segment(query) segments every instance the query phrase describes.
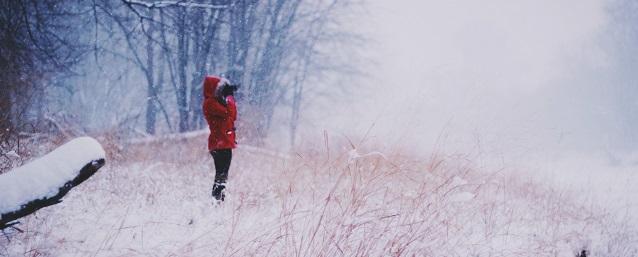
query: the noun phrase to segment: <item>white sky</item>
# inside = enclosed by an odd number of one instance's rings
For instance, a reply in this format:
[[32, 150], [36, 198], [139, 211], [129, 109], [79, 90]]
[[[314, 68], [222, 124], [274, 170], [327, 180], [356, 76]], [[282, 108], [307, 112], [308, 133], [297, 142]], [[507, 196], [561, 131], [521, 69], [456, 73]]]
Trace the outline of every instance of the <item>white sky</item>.
[[[373, 41], [363, 52], [377, 64], [364, 69], [371, 74], [362, 80], [361, 95], [354, 95], [349, 101], [359, 112], [353, 120], [351, 114], [341, 112], [337, 116], [335, 130], [354, 128], [351, 133], [361, 134], [374, 122], [376, 136], [431, 150], [439, 135], [447, 135], [447, 145], [466, 145], [480, 141], [497, 149], [518, 149], [524, 151], [544, 148], [549, 144], [565, 144], [565, 137], [577, 141], [601, 130], [593, 125], [600, 122], [585, 106], [590, 105], [589, 97], [597, 92], [590, 89], [601, 85], [587, 82], [593, 71], [603, 71], [608, 64], [606, 53], [599, 47], [599, 41], [607, 23], [606, 1], [596, 0], [450, 0], [444, 1], [422, 0], [371, 0], [369, 6], [369, 15], [362, 15], [360, 22], [353, 24], [353, 29], [366, 35]], [[586, 144], [575, 143], [573, 147], [581, 147]]]

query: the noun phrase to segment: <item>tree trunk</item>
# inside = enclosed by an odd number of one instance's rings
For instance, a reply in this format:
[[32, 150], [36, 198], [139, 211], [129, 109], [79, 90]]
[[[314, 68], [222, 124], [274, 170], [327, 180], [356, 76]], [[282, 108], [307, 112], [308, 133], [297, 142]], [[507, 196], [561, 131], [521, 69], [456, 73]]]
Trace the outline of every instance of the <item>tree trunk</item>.
[[164, 54], [160, 54], [159, 57], [160, 58], [159, 62], [159, 66], [157, 74], [157, 81], [154, 88], [155, 92], [155, 98], [158, 109], [162, 111], [167, 127], [170, 132], [173, 132], [173, 128], [167, 111], [162, 101], [160, 94], [164, 86], [165, 80], [166, 59]]
[[243, 83], [248, 53], [251, 46], [252, 32], [254, 24], [256, 3], [246, 0], [242, 0], [237, 3], [230, 13], [230, 37], [228, 47], [228, 68], [227, 75], [234, 83]]
[[[146, 49], [147, 57], [146, 68], [145, 72], [147, 83], [147, 94], [146, 123], [146, 133], [153, 135], [156, 133], [156, 126], [157, 102], [157, 92], [156, 87], [154, 84], [154, 68], [154, 43], [152, 39], [154, 31], [155, 25], [150, 22], [148, 31], [149, 37], [146, 43]], [[153, 18], [153, 12], [151, 11], [150, 17]]]
[[187, 96], [188, 91], [187, 78], [188, 52], [189, 41], [186, 36], [187, 24], [187, 8], [182, 7], [179, 14], [177, 38], [178, 42], [178, 64], [177, 70], [178, 76], [177, 99], [179, 118], [179, 132], [184, 132], [189, 130], [189, 108]]
[[[11, 117], [12, 110], [11, 91], [12, 91], [11, 86], [4, 86], [9, 88], [3, 88], [0, 92], [0, 132], [5, 133], [3, 132], [8, 131], [12, 129]], [[4, 85], [8, 85], [3, 82], [2, 83]]]
[[296, 81], [294, 88], [294, 90], [291, 108], [290, 129], [290, 142], [291, 148], [295, 146], [297, 130], [299, 123], [301, 104], [302, 99], [303, 95], [303, 80], [301, 81]]

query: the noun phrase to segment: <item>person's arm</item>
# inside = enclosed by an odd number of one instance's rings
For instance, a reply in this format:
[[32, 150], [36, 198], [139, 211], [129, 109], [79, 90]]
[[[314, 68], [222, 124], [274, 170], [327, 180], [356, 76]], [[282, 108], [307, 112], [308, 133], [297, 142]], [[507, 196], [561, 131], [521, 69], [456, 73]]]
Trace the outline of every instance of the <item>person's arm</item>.
[[204, 112], [206, 116], [214, 117], [218, 117], [222, 118], [227, 116], [229, 112], [228, 111], [226, 107], [219, 103], [214, 99], [206, 99], [204, 105]]
[[230, 95], [226, 96], [226, 99], [228, 111], [229, 116], [233, 121], [236, 120], [237, 112], [236, 102], [233, 95]]

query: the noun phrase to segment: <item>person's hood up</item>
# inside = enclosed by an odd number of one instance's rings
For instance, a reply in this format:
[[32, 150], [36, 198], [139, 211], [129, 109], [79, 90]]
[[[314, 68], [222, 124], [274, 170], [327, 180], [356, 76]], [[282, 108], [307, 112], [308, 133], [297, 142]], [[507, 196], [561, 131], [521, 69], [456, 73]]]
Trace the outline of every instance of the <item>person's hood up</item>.
[[223, 87], [227, 86], [231, 83], [226, 79], [215, 76], [206, 76], [204, 82], [203, 92], [205, 98], [211, 98], [215, 97], [222, 98], [221, 93], [224, 88]]
[[203, 93], [205, 98], [211, 98], [215, 97], [215, 92], [219, 83], [221, 79], [220, 77], [214, 76], [206, 76], [204, 82], [203, 89]]

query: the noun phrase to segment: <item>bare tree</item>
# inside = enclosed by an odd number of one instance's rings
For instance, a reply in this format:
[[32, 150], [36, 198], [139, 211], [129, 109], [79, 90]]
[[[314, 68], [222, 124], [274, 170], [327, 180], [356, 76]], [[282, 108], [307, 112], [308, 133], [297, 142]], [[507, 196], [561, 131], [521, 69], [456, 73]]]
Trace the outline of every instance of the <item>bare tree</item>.
[[[0, 151], [0, 156], [5, 156], [7, 151], [21, 149], [8, 149], [18, 145], [4, 140], [15, 140], [15, 134], [25, 130], [32, 130], [41, 128], [46, 106], [45, 86], [56, 73], [63, 72], [72, 72], [72, 67], [87, 51], [86, 46], [80, 43], [74, 26], [72, 17], [81, 17], [86, 7], [80, 3], [72, 8], [67, 8], [54, 0], [32, 1], [4, 0], [0, 9], [0, 71], [0, 86], [0, 139], [3, 140]], [[74, 5], [76, 1], [67, 1], [64, 3]]]
[[[59, 89], [69, 91], [68, 95], [80, 95], [81, 104], [92, 107], [74, 112], [89, 121], [108, 116], [101, 124], [121, 128], [120, 124], [128, 124], [127, 129], [140, 129], [149, 134], [175, 130], [181, 132], [204, 128], [201, 110], [202, 78], [208, 74], [226, 74], [232, 81], [243, 83], [237, 96], [240, 105], [242, 140], [260, 144], [269, 133], [276, 110], [290, 110], [289, 122], [277, 125], [277, 129], [289, 129], [293, 145], [308, 94], [316, 91], [305, 87], [327, 73], [343, 69], [329, 53], [321, 51], [331, 42], [340, 40], [339, 27], [333, 25], [352, 0], [328, 0], [324, 1], [296, 0], [210, 0], [206, 1], [184, 0], [177, 1], [155, 0], [118, 0], [79, 2], [77, 6], [71, 6], [72, 0], [66, 0], [54, 6], [60, 10], [72, 10], [75, 15], [66, 16], [69, 25], [92, 23], [84, 30], [71, 30], [78, 45], [91, 46], [93, 62], [89, 62], [73, 49], [56, 52], [58, 57], [49, 62], [46, 55], [38, 55], [23, 64], [25, 70], [35, 70], [28, 67], [32, 62], [44, 67], [57, 67], [54, 63], [67, 59], [61, 53], [87, 64], [80, 69], [99, 79], [100, 87], [84, 86], [91, 81], [86, 74], [74, 74], [83, 79], [67, 78], [55, 80]], [[21, 114], [16, 99], [27, 99], [31, 97], [45, 97], [47, 90], [3, 90], [0, 94], [0, 108], [13, 110], [0, 113], [7, 117], [4, 121], [17, 120], [8, 116]], [[7, 35], [20, 32], [23, 39], [29, 39], [28, 30], [20, 31], [20, 17], [3, 23]], [[27, 53], [27, 50], [2, 50], [0, 64], [6, 67], [17, 59], [15, 53]], [[1, 81], [14, 80], [13, 86], [20, 85], [20, 78], [33, 77], [10, 71]], [[144, 103], [121, 112], [109, 113], [109, 105], [117, 105], [125, 110], [126, 102]], [[21, 1], [9, 1], [11, 5], [1, 10], [17, 14], [25, 3]], [[56, 108], [72, 112], [70, 106], [77, 103], [73, 101], [57, 100]], [[46, 101], [40, 105], [30, 105], [26, 113], [38, 117], [37, 110], [47, 108]], [[93, 103], [91, 93], [99, 94], [102, 99], [108, 98], [108, 102]], [[49, 0], [42, 2], [30, 2], [26, 5], [53, 4]], [[49, 26], [54, 33], [61, 27]], [[71, 74], [69, 71], [56, 74]], [[19, 93], [24, 96], [15, 97]]]
[[[192, 48], [192, 62], [194, 66], [191, 74], [190, 97], [190, 110], [192, 111], [190, 125], [192, 129], [201, 128], [204, 124], [202, 117], [201, 105], [203, 100], [202, 90], [202, 81], [208, 70], [211, 65], [207, 62], [213, 48], [213, 42], [217, 33], [219, 32], [221, 25], [221, 21], [220, 17], [223, 9], [216, 9], [210, 10], [202, 9], [194, 10], [192, 25], [195, 30], [192, 34], [193, 47]], [[222, 5], [219, 2], [217, 6]]]

